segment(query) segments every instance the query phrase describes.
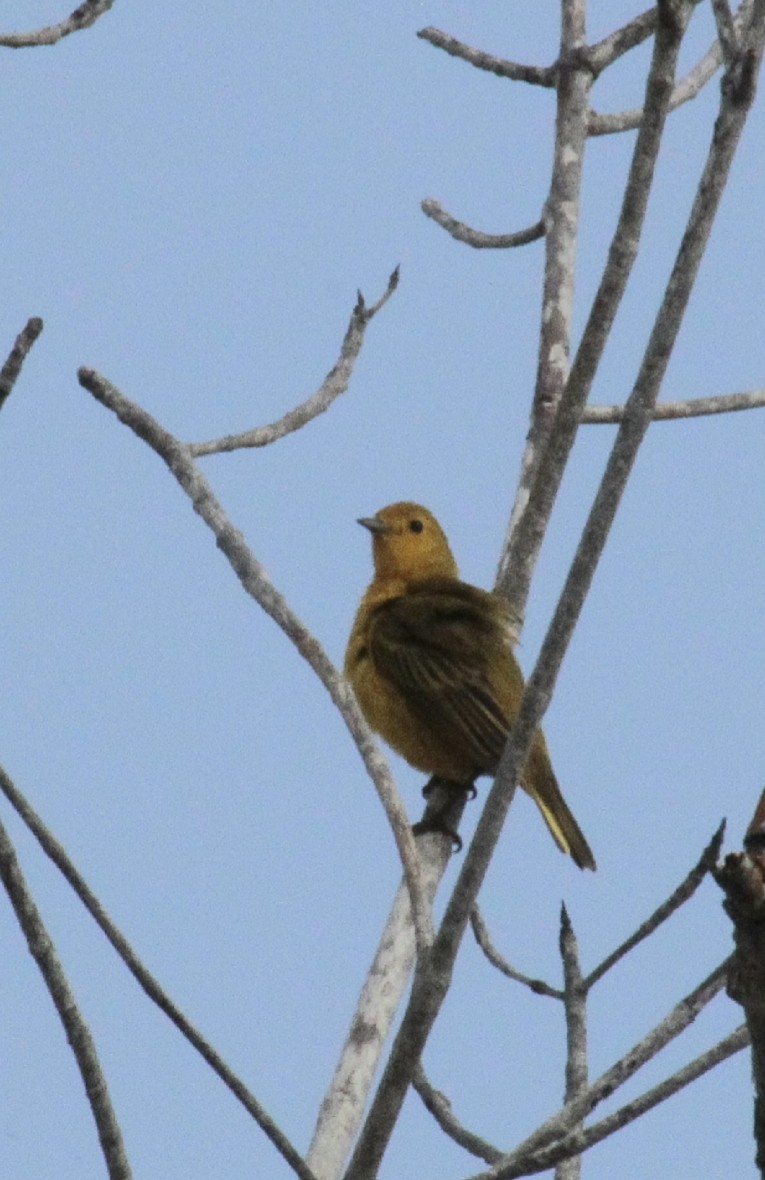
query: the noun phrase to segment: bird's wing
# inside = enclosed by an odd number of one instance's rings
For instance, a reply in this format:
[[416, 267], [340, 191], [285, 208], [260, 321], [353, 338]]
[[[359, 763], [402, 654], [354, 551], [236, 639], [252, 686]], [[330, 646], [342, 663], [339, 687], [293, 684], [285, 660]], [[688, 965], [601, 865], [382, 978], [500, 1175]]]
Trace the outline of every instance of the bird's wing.
[[[376, 613], [369, 641], [375, 668], [402, 694], [413, 711], [427, 727], [444, 735], [445, 740], [469, 754], [478, 772], [493, 769], [503, 750], [510, 722], [495, 697], [488, 671], [490, 660], [501, 659], [507, 639], [497, 600], [475, 587], [445, 579], [433, 579], [416, 590], [381, 604]], [[507, 664], [515, 666], [511, 657]]]

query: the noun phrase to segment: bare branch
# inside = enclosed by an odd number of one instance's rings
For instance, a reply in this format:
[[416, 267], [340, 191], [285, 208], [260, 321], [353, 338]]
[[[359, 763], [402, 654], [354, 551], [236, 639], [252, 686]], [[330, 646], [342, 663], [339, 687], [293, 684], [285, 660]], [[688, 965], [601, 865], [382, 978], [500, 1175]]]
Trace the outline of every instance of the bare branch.
[[[716, 73], [723, 61], [723, 53], [719, 41], [715, 40], [702, 58], [676, 86], [669, 103], [669, 110], [673, 111], [682, 105], [695, 98]], [[590, 112], [588, 132], [590, 136], [606, 135], [634, 129], [640, 126], [643, 115], [643, 108], [634, 108], [613, 114], [600, 114], [594, 111]], [[734, 35], [737, 39], [751, 16], [754, 0], [743, 0], [733, 20]]]
[[[533, 736], [551, 696], [557, 673], [582, 605], [624, 485], [620, 482], [621, 466], [609, 467], [604, 481], [608, 494], [605, 509], [598, 499], [535, 668], [524, 693], [516, 721], [429, 958], [427, 965], [418, 963], [410, 998], [382, 1079], [346, 1175], [346, 1180], [366, 1180], [375, 1175], [401, 1108], [412, 1075], [447, 992], [453, 965], [472, 909], [503, 826]], [[641, 128], [625, 200], [635, 202], [628, 215], [623, 211], [619, 225], [636, 220], [639, 228], [646, 204], [682, 32], [675, 21], [659, 22], [648, 86], [647, 116]], [[554, 470], [556, 491], [595, 368], [581, 387], [568, 381], [566, 411], [562, 400], [555, 420], [556, 446], [551, 435], [534, 489], [533, 509], [523, 513], [522, 522], [531, 521], [517, 595], [510, 598], [514, 608], [525, 603], [530, 569], [555, 498], [549, 473]], [[612, 274], [613, 258], [606, 277], [616, 288], [607, 290], [611, 316], [604, 328], [607, 335], [630, 268], [637, 242], [618, 242], [618, 278]], [[587, 369], [594, 356], [580, 347], [579, 370]], [[534, 538], [539, 528], [535, 550], [528, 547], [529, 535]], [[613, 454], [623, 460], [618, 436]], [[635, 445], [635, 436], [629, 432], [629, 446]], [[639, 177], [642, 185], [632, 191]]]
[[586, 977], [585, 985], [588, 990], [631, 950], [651, 934], [692, 896], [706, 876], [713, 871], [719, 856], [725, 829], [725, 821], [723, 821], [695, 865], [684, 880], [673, 892], [635, 932], [608, 956]]
[[477, 904], [471, 909], [470, 920], [476, 941], [490, 963], [508, 978], [524, 985], [536, 994], [563, 1000], [564, 992], [553, 987], [544, 981], [526, 976], [514, 969], [493, 945]]
[[[751, 391], [672, 402], [657, 402], [653, 410], [652, 421], [667, 421], [761, 408], [765, 406], [765, 389], [756, 389]], [[625, 407], [621, 405], [587, 405], [583, 411], [581, 421], [587, 424], [612, 424], [622, 422], [625, 416]]]
[[487, 1141], [464, 1127], [455, 1117], [450, 1100], [444, 1093], [434, 1088], [429, 1082], [419, 1062], [412, 1077], [412, 1084], [426, 1108], [434, 1117], [443, 1131], [455, 1142], [467, 1151], [488, 1163], [494, 1163], [503, 1158], [503, 1153]]
[[645, 115], [638, 133], [617, 226], [610, 246], [608, 260], [570, 374], [554, 417], [554, 425], [543, 434], [538, 444], [533, 433], [524, 455], [521, 477], [497, 578], [497, 589], [507, 597], [518, 615], [523, 616], [536, 560], [584, 406], [636, 257], [667, 113], [681, 40], [674, 26], [660, 22], [654, 39], [653, 54], [646, 86]]
[[0, 822], [0, 876], [21, 928], [55, 1006], [78, 1065], [96, 1125], [110, 1180], [131, 1180], [132, 1174], [119, 1126], [91, 1033], [80, 1011], [60, 961], [24, 878], [13, 847], [4, 826]]
[[475, 229], [463, 222], [457, 220], [443, 208], [437, 200], [431, 198], [421, 201], [422, 211], [455, 238], [477, 249], [503, 249], [521, 246], [537, 240], [545, 235], [545, 223], [542, 219], [527, 229], [507, 234], [489, 234]]
[[[585, 28], [584, 6], [577, 1], [572, 5], [562, 5], [562, 27], [556, 97], [556, 121], [551, 184], [545, 208], [545, 262], [537, 369], [530, 427], [521, 465], [521, 473], [496, 578], [497, 588], [508, 596], [509, 562], [518, 558], [518, 551], [512, 541], [527, 510], [532, 487], [537, 475], [569, 372], [570, 341], [582, 173], [586, 147], [589, 96], [594, 77], [582, 62]], [[521, 619], [524, 613], [525, 595], [511, 601]], [[530, 579], [535, 554], [526, 567]]]
[[[587, 989], [583, 981], [576, 937], [565, 904], [561, 908], [560, 933], [560, 950], [564, 971], [567, 1044], [565, 1099], [566, 1105], [577, 1100], [586, 1092], [588, 1079], [587, 1038]], [[581, 1159], [576, 1154], [561, 1160], [556, 1168], [555, 1180], [578, 1180], [581, 1175]]]
[[328, 409], [337, 398], [347, 391], [355, 364], [362, 347], [367, 325], [396, 290], [399, 278], [399, 267], [392, 272], [384, 295], [372, 307], [367, 307], [360, 291], [342, 344], [339, 358], [319, 388], [303, 402], [275, 422], [237, 435], [229, 435], [217, 440], [189, 444], [189, 452], [195, 457], [239, 449], [266, 446], [297, 430]]
[[114, 0], [85, 0], [65, 20], [56, 25], [44, 27], [33, 32], [12, 34], [0, 34], [0, 47], [18, 48], [33, 47], [54, 44], [66, 36], [91, 26], [101, 16], [112, 7]]
[[[536, 1162], [543, 1148], [553, 1145], [557, 1148], [560, 1141], [598, 1105], [612, 1094], [692, 1023], [703, 1009], [723, 988], [730, 960], [726, 960], [699, 985], [673, 1008], [664, 1019], [618, 1061], [593, 1082], [581, 1096], [566, 1105], [556, 1114], [547, 1120], [490, 1172], [472, 1176], [469, 1180], [510, 1180], [551, 1166], [537, 1167]], [[574, 1146], [561, 1151], [556, 1159], [570, 1154]]]
[[192, 502], [194, 509], [213, 532], [218, 547], [226, 556], [244, 589], [278, 625], [313, 669], [331, 696], [354, 739], [391, 825], [412, 899], [412, 912], [419, 953], [431, 944], [433, 936], [432, 916], [423, 891], [422, 870], [407, 814], [384, 757], [378, 748], [347, 681], [334, 666], [318, 641], [293, 612], [246, 544], [243, 536], [228, 519], [205, 477], [194, 462], [190, 449], [165, 430], [155, 419], [94, 370], [81, 368], [78, 373], [79, 383], [160, 456]]
[[427, 27], [418, 31], [417, 36], [452, 56], [457, 57], [480, 69], [493, 73], [498, 76], [550, 88], [554, 87], [556, 70], [555, 66], [545, 67], [527, 66], [494, 56], [469, 46], [446, 33], [433, 27]]
[[[306, 1160], [318, 1180], [336, 1180], [356, 1138], [383, 1048], [411, 974], [415, 953], [408, 890], [403, 882], [398, 890], [377, 951], [363, 987], [340, 1057], [321, 1107]], [[431, 903], [451, 856], [451, 838], [435, 832], [429, 832], [417, 837], [417, 847], [421, 850], [426, 896]]]
[[0, 370], [0, 410], [13, 388], [28, 354], [43, 329], [43, 321], [38, 316], [29, 319], [27, 323], [17, 337], [13, 346], [5, 362]]
[[723, 60], [727, 68], [731, 67], [735, 61], [740, 51], [734, 20], [727, 0], [711, 0], [717, 28], [718, 38]]
[[687, 1086], [720, 1063], [746, 1047], [749, 1037], [746, 1027], [741, 1026], [727, 1037], [666, 1079], [602, 1120], [586, 1129], [578, 1129], [566, 1135], [560, 1140], [536, 1153], [522, 1165], [500, 1169], [489, 1174], [493, 1180], [505, 1180], [546, 1171], [574, 1151], [581, 1153], [628, 1125]]
[[57, 867], [147, 996], [158, 1006], [213, 1070], [258, 1124], [301, 1180], [315, 1180], [314, 1176], [290, 1142], [254, 1096], [213, 1047], [179, 1009], [139, 958], [128, 941], [109, 916], [73, 863], [67, 853], [4, 770], [0, 766], [0, 789], [38, 842], [46, 855]]
[[655, 32], [657, 21], [657, 11], [655, 7], [644, 12], [585, 51], [586, 59], [595, 77], [599, 76], [603, 71], [625, 53], [641, 44]]

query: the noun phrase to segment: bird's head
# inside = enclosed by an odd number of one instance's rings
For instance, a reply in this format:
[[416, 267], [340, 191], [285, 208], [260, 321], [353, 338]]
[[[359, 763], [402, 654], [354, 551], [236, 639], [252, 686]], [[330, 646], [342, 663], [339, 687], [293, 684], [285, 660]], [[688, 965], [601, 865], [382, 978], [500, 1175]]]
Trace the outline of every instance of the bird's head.
[[410, 583], [432, 577], [458, 577], [458, 569], [441, 526], [429, 510], [414, 502], [398, 502], [381, 509], [372, 517], [359, 518], [359, 522], [373, 534], [373, 555], [376, 578], [394, 578]]

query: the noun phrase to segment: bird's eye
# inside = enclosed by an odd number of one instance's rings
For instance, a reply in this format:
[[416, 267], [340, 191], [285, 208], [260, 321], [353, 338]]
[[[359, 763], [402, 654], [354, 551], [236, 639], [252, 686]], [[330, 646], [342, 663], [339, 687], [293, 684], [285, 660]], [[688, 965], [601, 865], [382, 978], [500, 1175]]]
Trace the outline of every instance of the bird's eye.
[[409, 522], [409, 528], [411, 532], [419, 534], [423, 531], [424, 525], [422, 521], [418, 519], [414, 519]]

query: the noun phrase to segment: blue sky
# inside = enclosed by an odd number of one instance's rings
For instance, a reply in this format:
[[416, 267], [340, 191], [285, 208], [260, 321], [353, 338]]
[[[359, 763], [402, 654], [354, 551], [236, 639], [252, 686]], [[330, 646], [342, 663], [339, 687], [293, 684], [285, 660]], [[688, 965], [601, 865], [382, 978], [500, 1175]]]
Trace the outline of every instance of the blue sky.
[[[0, 337], [3, 356], [30, 314], [47, 326], [0, 418], [3, 715], [0, 760], [58, 836], [135, 949], [301, 1148], [305, 1147], [399, 875], [395, 846], [357, 753], [323, 689], [271, 621], [248, 600], [162, 463], [76, 384], [77, 366], [94, 366], [183, 439], [203, 439], [269, 422], [313, 391], [334, 362], [358, 287], [373, 301], [400, 262], [401, 288], [372, 325], [349, 392], [322, 418], [273, 447], [201, 461], [222, 503], [294, 608], [339, 663], [356, 602], [370, 576], [369, 537], [353, 522], [395, 498], [422, 500], [442, 519], [466, 579], [491, 585], [518, 472], [535, 369], [542, 247], [476, 253], [448, 238], [418, 207], [429, 196], [481, 229], [505, 233], [538, 220], [549, 170], [553, 97], [470, 69], [415, 38], [430, 23], [494, 53], [541, 64], [555, 57], [557, 3], [257, 4], [135, 6], [120, 0], [93, 28], [48, 49], [3, 52], [2, 223], [5, 262]], [[544, 724], [560, 781], [598, 859], [598, 874], [581, 874], [557, 852], [529, 800], [517, 797], [480, 902], [498, 947], [520, 969], [558, 982], [557, 916], [565, 897], [588, 969], [633, 929], [690, 869], [723, 815], [736, 849], [765, 780], [765, 697], [763, 412], [654, 426], [648, 434]], [[136, 1177], [289, 1176], [289, 1171], [235, 1101], [138, 990], [81, 907], [6, 805], [2, 813], [101, 1051]], [[550, 1004], [498, 979], [468, 942], [424, 1064], [468, 1125], [508, 1147], [556, 1108], [562, 1091], [563, 1022]], [[0, 1159], [7, 1180], [101, 1175], [98, 1145], [71, 1055], [8, 906], [1, 906]], [[761, 386], [764, 372], [762, 198], [765, 137], [761, 102], [751, 117], [664, 388], [667, 399]], [[743, 1053], [586, 1159], [587, 1180], [752, 1176], [750, 1063]], [[686, 911], [602, 983], [591, 997], [592, 1070], [597, 1075], [730, 951], [730, 928], [709, 881]], [[717, 81], [670, 120], [639, 260], [592, 398], [614, 402], [628, 394], [709, 140]], [[581, 430], [536, 575], [519, 659], [531, 668], [614, 435], [611, 426]], [[575, 322], [581, 330], [609, 242], [633, 136], [592, 140], [587, 155]], [[410, 1098], [381, 1177], [461, 1177], [479, 1169]], [[740, 1022], [740, 1010], [723, 996], [625, 1095], [659, 1080]], [[597, 84], [592, 98], [601, 111], [637, 104], [648, 51], [641, 48]], [[5, 31], [61, 19], [53, 4], [4, 4]], [[614, 1], [590, 5], [593, 40], [640, 9]], [[683, 61], [688, 67], [711, 40], [711, 16], [699, 6]], [[391, 757], [411, 814], [419, 814], [421, 777]]]

